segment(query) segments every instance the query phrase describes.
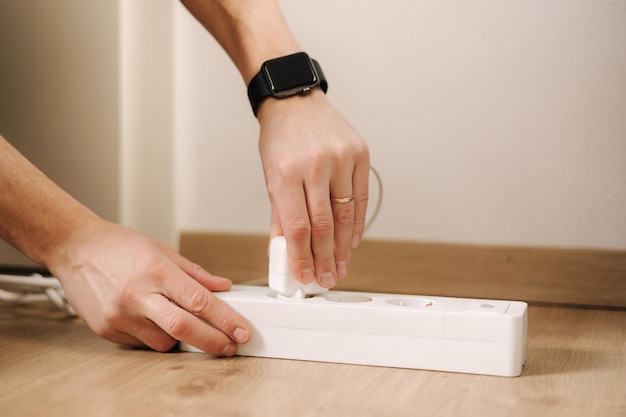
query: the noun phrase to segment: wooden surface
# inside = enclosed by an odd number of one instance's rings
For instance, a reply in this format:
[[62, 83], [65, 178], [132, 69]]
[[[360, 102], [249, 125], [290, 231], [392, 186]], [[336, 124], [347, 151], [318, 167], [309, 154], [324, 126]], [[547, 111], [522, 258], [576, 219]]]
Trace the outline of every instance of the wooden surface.
[[211, 359], [202, 353], [160, 353], [122, 348], [98, 338], [78, 319], [70, 319], [50, 306], [18, 306], [0, 302], [0, 417], [107, 416], [259, 416], [286, 417], [337, 416], [379, 417], [384, 416], [533, 416], [552, 417], [626, 416], [626, 311], [530, 306], [527, 362], [521, 377], [509, 378], [336, 364], [254, 358]]
[[[517, 300], [530, 302], [596, 306], [626, 307], [626, 251], [445, 244], [398, 241], [364, 240], [360, 248], [353, 253], [351, 274], [339, 283], [337, 289], [361, 291]], [[235, 281], [247, 281], [257, 278], [267, 278], [267, 236], [188, 232], [181, 234], [180, 252], [213, 273], [225, 276]]]

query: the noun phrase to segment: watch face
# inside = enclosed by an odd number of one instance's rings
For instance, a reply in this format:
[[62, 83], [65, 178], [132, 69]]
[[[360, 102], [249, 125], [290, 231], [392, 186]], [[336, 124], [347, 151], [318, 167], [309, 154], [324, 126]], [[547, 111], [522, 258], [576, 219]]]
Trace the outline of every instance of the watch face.
[[317, 85], [319, 81], [310, 59], [306, 53], [302, 52], [268, 61], [264, 64], [264, 70], [273, 94], [281, 96], [282, 95], [296, 94]]

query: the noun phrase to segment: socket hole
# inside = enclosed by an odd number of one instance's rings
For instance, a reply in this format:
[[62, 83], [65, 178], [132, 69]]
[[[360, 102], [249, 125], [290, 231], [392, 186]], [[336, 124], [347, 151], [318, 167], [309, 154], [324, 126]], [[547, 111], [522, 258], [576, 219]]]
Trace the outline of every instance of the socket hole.
[[491, 309], [496, 307], [492, 304], [484, 303], [480, 305], [482, 308]]
[[267, 293], [267, 296], [276, 299], [294, 299], [296, 300], [307, 299], [315, 297], [315, 294], [307, 294], [302, 298], [295, 296], [295, 295], [291, 297], [285, 296], [282, 295], [275, 291], [271, 291]]
[[342, 303], [360, 303], [372, 301], [371, 297], [365, 295], [359, 294], [327, 294], [325, 297], [327, 301]]
[[394, 299], [386, 300], [386, 303], [396, 306], [414, 308], [425, 308], [432, 307], [436, 304], [434, 301], [424, 298], [400, 298], [398, 299]]

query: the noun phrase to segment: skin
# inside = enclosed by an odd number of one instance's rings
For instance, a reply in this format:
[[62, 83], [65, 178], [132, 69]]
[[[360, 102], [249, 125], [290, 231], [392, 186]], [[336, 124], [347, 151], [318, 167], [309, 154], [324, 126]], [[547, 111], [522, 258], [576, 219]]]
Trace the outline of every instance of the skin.
[[[230, 289], [231, 281], [212, 275], [166, 246], [128, 228], [103, 220], [58, 187], [0, 136], [0, 237], [49, 270], [61, 281], [69, 302], [95, 333], [112, 342], [134, 346], [146, 346], [159, 351], [169, 351], [180, 339], [214, 355], [233, 356], [238, 344], [247, 342], [252, 335], [247, 321], [219, 300], [213, 293]], [[271, 236], [286, 235], [291, 272], [304, 283], [317, 279], [325, 287], [331, 287], [349, 272], [351, 251], [357, 247], [363, 233], [368, 195], [369, 152], [365, 143], [344, 118], [333, 108], [324, 94], [317, 88], [309, 94], [281, 100], [267, 99], [259, 106], [258, 118], [260, 129], [259, 148], [272, 207]], [[301, 50], [287, 26], [276, 1], [185, 0], [181, 1], [219, 42], [235, 63], [246, 86], [265, 61]], [[344, 197], [355, 195], [354, 201], [342, 204], [332, 202], [331, 197]]]
[[[369, 152], [366, 143], [333, 107], [319, 88], [308, 94], [281, 100], [268, 98], [259, 106], [258, 117], [260, 128], [259, 148], [272, 208], [271, 237], [285, 235], [291, 271], [303, 284], [315, 280], [328, 289], [336, 284], [337, 279], [345, 277], [349, 272], [351, 251], [357, 248], [362, 237], [368, 200]], [[223, 47], [237, 67], [246, 86], [259, 70], [264, 61], [297, 52], [302, 50], [291, 33], [281, 13], [277, 2], [269, 0], [182, 0], [182, 2]], [[331, 203], [331, 197], [339, 198], [355, 195], [354, 201], [345, 204]]]
[[13, 148], [4, 138], [0, 137], [0, 237], [52, 272], [62, 283], [69, 302], [95, 333], [112, 342], [134, 346], [146, 346], [159, 351], [169, 351], [179, 339], [216, 355], [230, 356], [236, 353], [236, 343], [245, 343], [251, 334], [246, 320], [217, 299], [212, 292], [229, 290], [231, 281], [210, 274], [164, 245], [128, 228], [101, 219], [57, 186]]

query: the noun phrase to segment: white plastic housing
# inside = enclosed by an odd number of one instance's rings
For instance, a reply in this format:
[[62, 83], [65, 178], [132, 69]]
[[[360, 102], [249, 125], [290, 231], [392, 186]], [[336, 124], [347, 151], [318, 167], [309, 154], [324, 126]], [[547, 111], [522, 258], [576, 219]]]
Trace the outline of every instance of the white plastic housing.
[[[278, 298], [277, 293], [266, 287], [246, 286], [233, 286], [231, 291], [215, 294], [246, 318], [253, 328], [250, 342], [238, 346], [238, 355], [433, 370], [505, 376], [519, 376], [525, 359], [527, 327], [527, 304], [523, 302], [369, 293], [360, 293], [329, 291], [325, 294], [299, 300]], [[181, 351], [199, 351], [191, 345], [181, 343]]]
[[288, 262], [286, 242], [284, 236], [278, 236], [273, 238], [270, 244], [269, 281], [269, 287], [275, 291], [281, 296], [291, 298], [304, 298], [311, 295], [321, 294], [329, 290], [320, 286], [316, 281], [306, 284], [301, 283], [291, 274]]

